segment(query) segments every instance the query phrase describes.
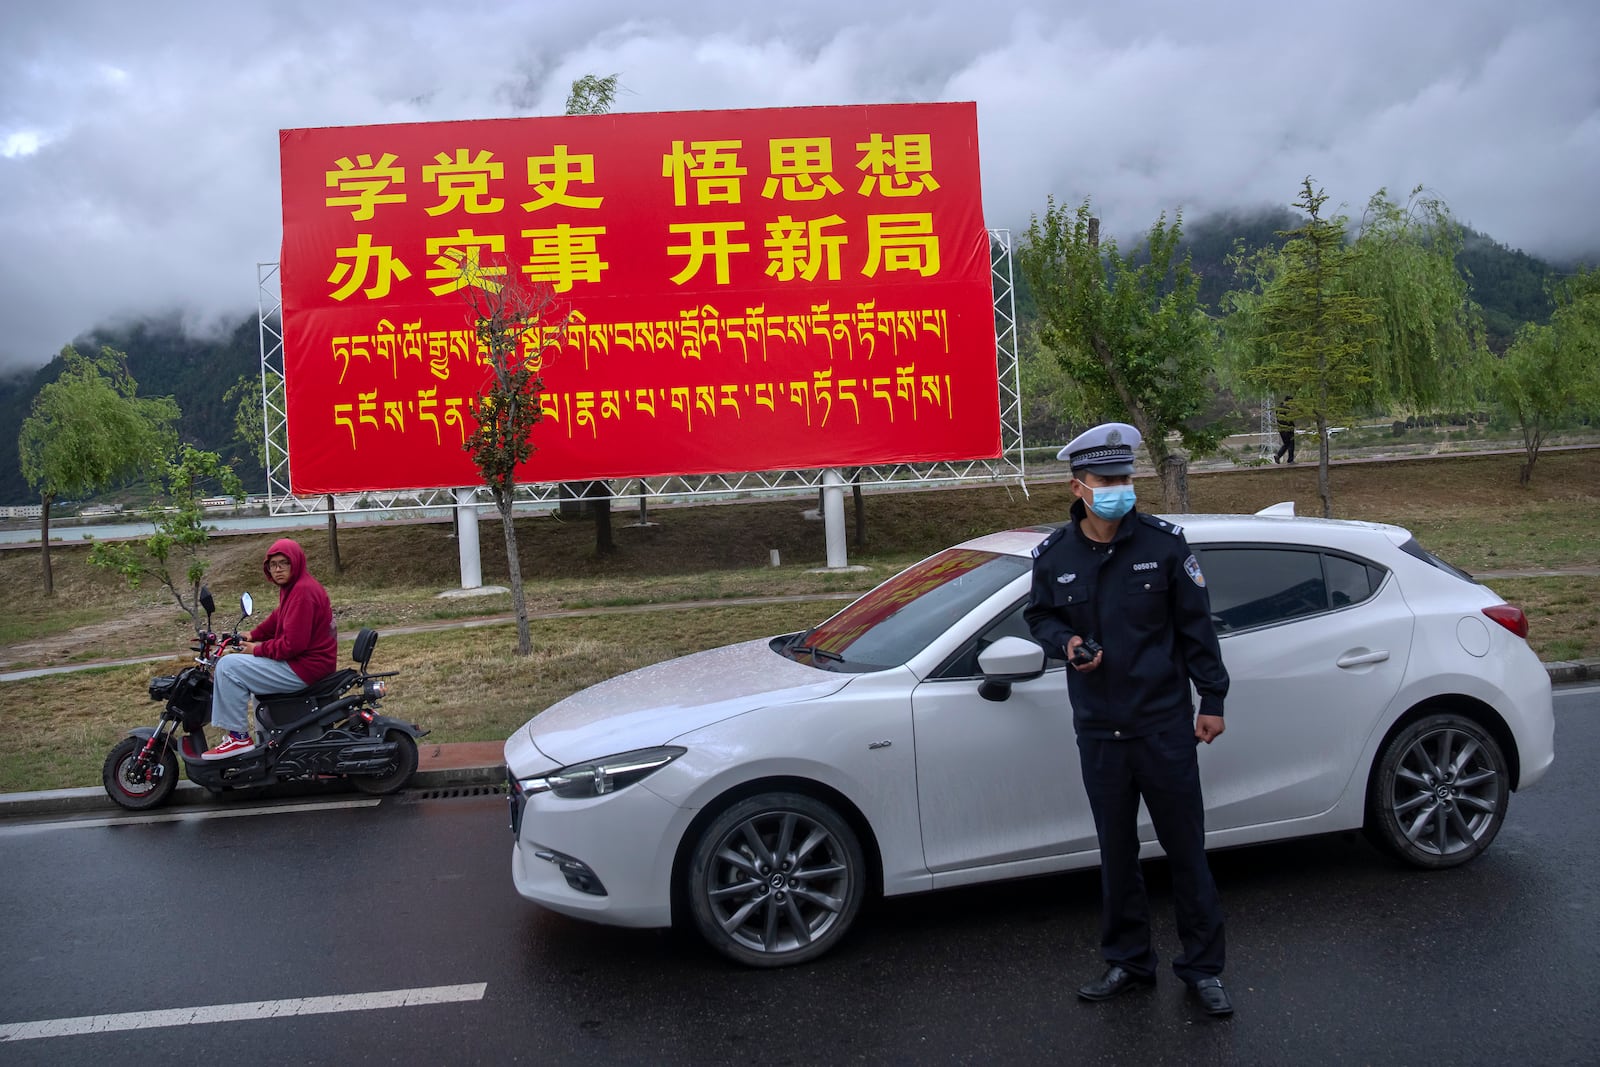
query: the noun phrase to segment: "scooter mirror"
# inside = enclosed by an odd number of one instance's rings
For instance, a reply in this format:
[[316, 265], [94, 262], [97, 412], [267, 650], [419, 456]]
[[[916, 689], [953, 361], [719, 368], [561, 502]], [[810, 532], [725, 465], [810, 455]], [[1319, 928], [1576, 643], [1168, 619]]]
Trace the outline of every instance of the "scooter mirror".
[[253, 612], [253, 600], [252, 595], [248, 592], [244, 592], [241, 597], [242, 613], [244, 617], [249, 617]]
[[208, 587], [202, 586], [199, 595], [199, 605], [205, 612], [208, 617], [213, 614], [215, 607], [214, 599]]

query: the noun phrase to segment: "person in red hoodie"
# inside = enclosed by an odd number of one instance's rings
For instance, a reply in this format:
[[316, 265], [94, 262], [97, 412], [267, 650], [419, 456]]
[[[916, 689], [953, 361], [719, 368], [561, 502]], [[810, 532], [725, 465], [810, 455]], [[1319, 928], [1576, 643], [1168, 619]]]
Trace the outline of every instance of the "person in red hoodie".
[[211, 711], [212, 723], [228, 732], [218, 745], [202, 754], [205, 759], [222, 759], [252, 751], [257, 747], [247, 730], [250, 694], [292, 692], [311, 684], [332, 673], [336, 666], [336, 635], [330, 599], [324, 587], [308, 572], [304, 550], [293, 539], [279, 539], [270, 547], [263, 564], [264, 573], [278, 588], [279, 606], [248, 634], [239, 651], [221, 657], [216, 666]]

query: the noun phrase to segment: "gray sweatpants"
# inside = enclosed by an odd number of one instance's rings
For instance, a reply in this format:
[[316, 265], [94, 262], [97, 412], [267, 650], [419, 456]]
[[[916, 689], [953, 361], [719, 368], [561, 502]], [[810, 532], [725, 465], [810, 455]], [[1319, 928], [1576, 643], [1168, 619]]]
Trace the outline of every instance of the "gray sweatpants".
[[230, 653], [220, 658], [214, 670], [214, 683], [211, 711], [212, 723], [222, 729], [241, 734], [248, 733], [249, 698], [252, 693], [268, 694], [297, 691], [307, 685], [286, 662], [242, 653]]

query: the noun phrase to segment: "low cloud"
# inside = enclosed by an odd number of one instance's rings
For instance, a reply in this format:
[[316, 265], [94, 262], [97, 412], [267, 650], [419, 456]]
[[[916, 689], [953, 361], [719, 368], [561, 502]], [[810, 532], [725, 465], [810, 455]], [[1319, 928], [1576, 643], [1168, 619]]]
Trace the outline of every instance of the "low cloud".
[[276, 259], [280, 230], [276, 133], [280, 128], [560, 113], [572, 79], [587, 73], [621, 74], [620, 111], [973, 99], [978, 102], [986, 213], [991, 225], [1023, 228], [1049, 195], [1069, 204], [1091, 195], [1110, 233], [1133, 233], [1180, 206], [1189, 216], [1289, 203], [1307, 173], [1353, 213], [1382, 185], [1399, 194], [1424, 183], [1468, 223], [1511, 245], [1556, 258], [1600, 250], [1589, 194], [1600, 171], [1600, 67], [1593, 60], [1600, 10], [1588, 0], [1512, 5], [1475, 0], [1450, 6], [1364, 1], [1343, 5], [1340, 20], [1310, 24], [1303, 9], [1239, 0], [1121, 5], [814, 1], [801, 16], [714, 0], [683, 0], [665, 18], [656, 4], [600, 0], [566, 9], [489, 0], [467, 7], [411, 2], [108, 5], [67, 0], [46, 5], [7, 5], [0, 28], [0, 371], [41, 364], [76, 334], [116, 317], [176, 309], [197, 329], [232, 324], [255, 308], [257, 261]]

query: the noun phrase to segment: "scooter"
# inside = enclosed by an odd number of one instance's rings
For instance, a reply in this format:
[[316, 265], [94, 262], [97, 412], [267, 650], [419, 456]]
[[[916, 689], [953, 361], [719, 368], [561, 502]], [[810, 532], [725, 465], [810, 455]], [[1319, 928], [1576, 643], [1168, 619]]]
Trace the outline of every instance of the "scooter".
[[429, 732], [418, 725], [378, 713], [394, 671], [374, 674], [367, 669], [378, 639], [377, 630], [361, 629], [355, 639], [352, 656], [359, 669], [344, 668], [296, 692], [256, 696], [257, 748], [220, 760], [202, 759], [208, 745], [202, 728], [209, 722], [214, 670], [219, 659], [244, 643], [238, 628], [253, 612], [253, 597], [247, 592], [241, 598], [241, 613], [231, 632], [219, 635], [210, 628], [215, 603], [209, 590], [202, 587], [199, 602], [207, 617], [204, 626], [196, 626], [195, 662], [177, 674], [156, 677], [149, 684], [149, 697], [165, 704], [157, 726], [135, 728], [108, 753], [102, 772], [103, 787], [114, 802], [129, 810], [149, 810], [169, 801], [183, 771], [191, 781], [216, 794], [230, 789], [262, 787], [285, 781], [344, 779], [363, 793], [380, 796], [398, 791], [410, 780], [418, 765], [417, 741]]

